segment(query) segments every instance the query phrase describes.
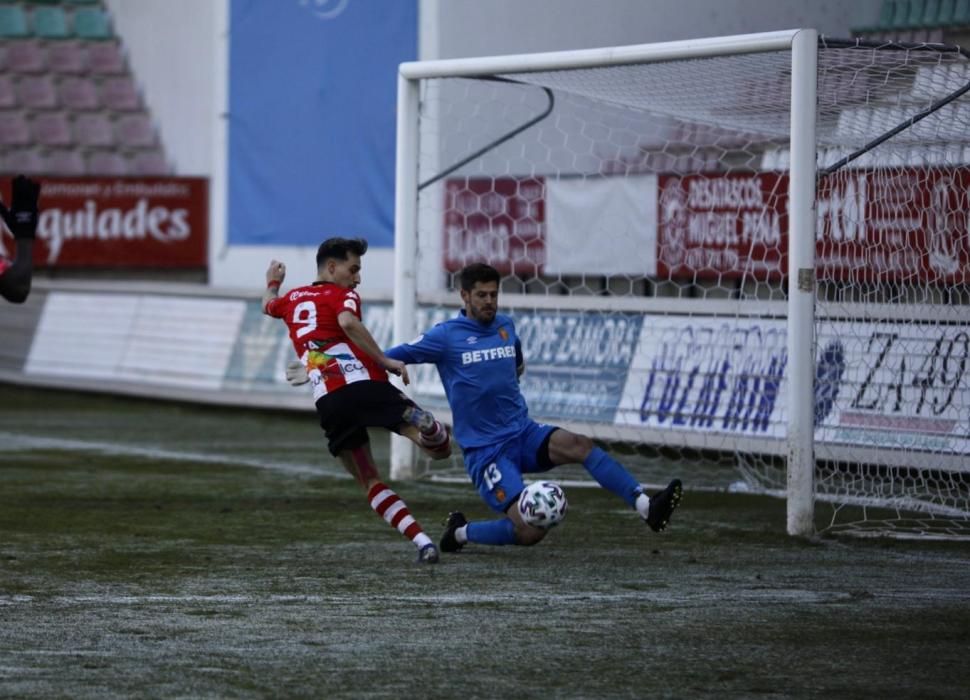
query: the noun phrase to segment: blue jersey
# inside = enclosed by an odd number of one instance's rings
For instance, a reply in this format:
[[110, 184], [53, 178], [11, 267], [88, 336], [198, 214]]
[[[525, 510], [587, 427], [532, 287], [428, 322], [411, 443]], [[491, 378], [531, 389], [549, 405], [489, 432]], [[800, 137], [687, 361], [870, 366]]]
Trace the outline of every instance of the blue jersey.
[[511, 317], [498, 314], [488, 326], [468, 318], [463, 309], [458, 316], [437, 325], [410, 343], [396, 346], [386, 351], [386, 355], [409, 364], [432, 363], [436, 365], [452, 410], [455, 438], [463, 449], [494, 445], [520, 434], [529, 423], [528, 410], [519, 387], [517, 367], [522, 364], [521, 346]]

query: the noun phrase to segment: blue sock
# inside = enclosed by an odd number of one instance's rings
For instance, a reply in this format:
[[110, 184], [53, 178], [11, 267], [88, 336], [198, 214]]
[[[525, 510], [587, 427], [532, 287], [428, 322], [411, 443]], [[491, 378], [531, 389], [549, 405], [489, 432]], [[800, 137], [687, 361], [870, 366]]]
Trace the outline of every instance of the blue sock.
[[515, 544], [514, 524], [508, 517], [496, 520], [472, 522], [467, 525], [466, 532], [468, 542], [472, 543], [492, 545], [504, 545]]
[[637, 497], [642, 491], [641, 486], [625, 468], [600, 448], [595, 447], [584, 462], [584, 466], [597, 482], [603, 487], [619, 496], [634, 509]]

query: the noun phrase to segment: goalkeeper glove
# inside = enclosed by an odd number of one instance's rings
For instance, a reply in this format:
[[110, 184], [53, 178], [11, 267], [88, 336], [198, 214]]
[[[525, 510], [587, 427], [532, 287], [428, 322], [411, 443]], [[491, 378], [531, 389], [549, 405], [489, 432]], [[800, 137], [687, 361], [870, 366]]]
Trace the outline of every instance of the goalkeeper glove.
[[34, 239], [38, 221], [38, 201], [40, 189], [39, 183], [21, 175], [14, 178], [12, 186], [12, 199], [9, 209], [0, 202], [0, 216], [16, 239]]
[[302, 362], [297, 361], [293, 361], [287, 364], [285, 372], [287, 381], [293, 386], [299, 386], [308, 382], [310, 380], [306, 369]]

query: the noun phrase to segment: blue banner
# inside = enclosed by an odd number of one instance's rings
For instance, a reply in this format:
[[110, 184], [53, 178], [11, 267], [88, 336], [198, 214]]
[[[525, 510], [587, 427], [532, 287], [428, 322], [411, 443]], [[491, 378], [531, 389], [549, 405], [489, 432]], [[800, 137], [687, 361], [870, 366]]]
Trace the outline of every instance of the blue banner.
[[643, 316], [631, 313], [536, 312], [512, 313], [525, 357], [526, 371], [519, 382], [531, 415], [537, 419], [570, 419], [613, 423], [641, 331]]
[[315, 245], [329, 236], [364, 236], [375, 246], [393, 246], [394, 183], [397, 69], [400, 62], [414, 60], [417, 54], [417, 0], [230, 0], [229, 76], [228, 243], [248, 245]]

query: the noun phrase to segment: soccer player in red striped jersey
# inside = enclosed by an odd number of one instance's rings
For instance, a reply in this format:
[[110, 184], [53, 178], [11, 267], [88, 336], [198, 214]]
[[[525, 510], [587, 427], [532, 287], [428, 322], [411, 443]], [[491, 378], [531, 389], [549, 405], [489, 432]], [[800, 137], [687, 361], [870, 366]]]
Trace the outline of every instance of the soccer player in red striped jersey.
[[12, 185], [12, 195], [9, 208], [0, 202], [0, 216], [16, 240], [16, 253], [12, 260], [0, 255], [0, 296], [13, 303], [23, 303], [30, 293], [33, 269], [33, 247], [38, 219], [38, 202], [40, 185], [32, 180], [21, 175], [14, 178]]
[[401, 376], [405, 384], [410, 383], [404, 362], [386, 357], [362, 322], [361, 300], [355, 289], [360, 283], [361, 259], [368, 247], [365, 239], [330, 238], [321, 244], [316, 257], [318, 275], [314, 283], [279, 294], [280, 286], [285, 278], [285, 265], [273, 259], [266, 273], [267, 288], [263, 298], [264, 313], [285, 320], [291, 341], [311, 383], [317, 412], [329, 442], [329, 449], [364, 488], [371, 508], [417, 546], [421, 563], [437, 563], [439, 556], [437, 548], [412, 515], [403, 500], [381, 480], [371, 451], [367, 426], [383, 427], [409, 438], [434, 459], [446, 458], [451, 452], [449, 433], [445, 427], [389, 382], [388, 372]]

